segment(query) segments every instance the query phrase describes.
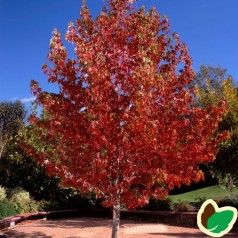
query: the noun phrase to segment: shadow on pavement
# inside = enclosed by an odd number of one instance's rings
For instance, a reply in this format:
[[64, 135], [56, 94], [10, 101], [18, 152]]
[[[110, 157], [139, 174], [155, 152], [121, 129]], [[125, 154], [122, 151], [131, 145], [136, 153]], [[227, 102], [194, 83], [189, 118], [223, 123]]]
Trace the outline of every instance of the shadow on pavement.
[[10, 231], [5, 234], [1, 235], [0, 234], [0, 238], [52, 238], [52, 236], [48, 236], [45, 234], [41, 232], [33, 232], [29, 233], [14, 231]]
[[[171, 237], [182, 238], [206, 238], [209, 236], [205, 234], [198, 232], [200, 233], [180, 233], [182, 232], [178, 233], [164, 233], [160, 232], [162, 233], [148, 233], [151, 235], [155, 235], [155, 237], [158, 236], [158, 237], [163, 236]], [[230, 233], [224, 236], [227, 238], [233, 238], [238, 237], [238, 233]]]
[[103, 219], [96, 220], [92, 218], [85, 221], [84, 220], [66, 219], [49, 220], [47, 221], [41, 222], [35, 225], [38, 227], [53, 227], [53, 228], [57, 227], [69, 229], [75, 228], [79, 228], [96, 227], [100, 227], [102, 226], [111, 227], [112, 223], [112, 221]]

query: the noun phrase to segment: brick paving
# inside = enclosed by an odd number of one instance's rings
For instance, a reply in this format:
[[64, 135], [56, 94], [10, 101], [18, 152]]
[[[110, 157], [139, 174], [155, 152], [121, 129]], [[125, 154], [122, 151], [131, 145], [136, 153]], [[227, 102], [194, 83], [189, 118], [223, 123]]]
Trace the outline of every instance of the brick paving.
[[[0, 234], [0, 238], [70, 238], [111, 238], [111, 219], [99, 218], [79, 217], [81, 218], [74, 218], [54, 220], [40, 220], [32, 221], [21, 223], [14, 227]], [[138, 222], [126, 220], [122, 220], [120, 228], [120, 238], [208, 238], [208, 236], [199, 231], [199, 229], [179, 227], [177, 226], [172, 226], [156, 223]], [[223, 237], [225, 238], [238, 238], [238, 232], [236, 233], [231, 233]]]

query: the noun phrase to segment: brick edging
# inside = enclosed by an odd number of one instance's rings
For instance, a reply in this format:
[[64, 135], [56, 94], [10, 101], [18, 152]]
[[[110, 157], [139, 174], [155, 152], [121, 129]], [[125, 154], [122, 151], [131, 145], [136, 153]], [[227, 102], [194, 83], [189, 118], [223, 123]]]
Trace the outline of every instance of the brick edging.
[[60, 211], [56, 211], [42, 212], [29, 213], [25, 214], [21, 214], [14, 216], [7, 217], [1, 220], [0, 221], [0, 230], [6, 229], [14, 226], [19, 223], [23, 221], [30, 220], [43, 219], [41, 218], [47, 217], [53, 215], [59, 215], [70, 214], [80, 211], [78, 210], [64, 210]]

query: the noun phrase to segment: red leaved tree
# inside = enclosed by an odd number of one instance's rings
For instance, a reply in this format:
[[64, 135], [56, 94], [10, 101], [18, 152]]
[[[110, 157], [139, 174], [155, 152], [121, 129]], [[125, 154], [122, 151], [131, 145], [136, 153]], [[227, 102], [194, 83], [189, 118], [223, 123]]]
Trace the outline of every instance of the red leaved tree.
[[75, 25], [70, 22], [66, 36], [66, 40], [74, 45], [75, 58], [68, 59], [66, 47], [62, 44], [60, 33], [55, 29], [51, 40], [49, 58], [50, 66], [44, 64], [43, 69], [47, 76], [50, 83], [59, 85], [59, 93], [50, 93], [42, 91], [37, 82], [32, 82], [32, 90], [36, 98], [36, 102], [44, 109], [44, 118], [31, 117], [31, 121], [38, 129], [37, 138], [48, 146], [36, 149], [33, 145], [31, 151], [47, 169], [50, 173], [58, 175], [65, 186], [70, 186], [83, 191], [95, 191], [98, 197], [102, 197], [104, 206], [113, 207], [113, 228], [112, 237], [118, 237], [120, 205], [125, 204], [129, 209], [146, 204], [151, 196], [162, 198], [167, 195], [169, 190], [184, 183], [189, 184], [193, 181], [198, 181], [203, 177], [197, 166], [199, 163], [212, 161], [217, 151], [216, 147], [222, 138], [214, 135], [221, 117], [224, 106], [203, 109], [192, 107], [194, 96], [192, 91], [188, 86], [192, 82], [194, 73], [191, 67], [192, 62], [188, 54], [185, 44], [180, 41], [178, 35], [169, 33], [169, 24], [167, 19], [160, 16], [154, 8], [147, 13], [143, 7], [137, 11], [133, 8], [133, 1], [125, 0], [109, 0], [97, 18], [93, 20], [87, 7], [84, 3], [79, 18]]

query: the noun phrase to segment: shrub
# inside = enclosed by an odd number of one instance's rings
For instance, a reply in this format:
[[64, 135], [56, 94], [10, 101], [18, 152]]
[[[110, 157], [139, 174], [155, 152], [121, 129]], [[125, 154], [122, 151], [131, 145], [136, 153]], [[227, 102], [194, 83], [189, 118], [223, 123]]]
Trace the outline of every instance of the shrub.
[[172, 210], [178, 212], [183, 212], [194, 211], [194, 207], [189, 203], [190, 202], [178, 200], [178, 202], [174, 203], [172, 206]]
[[28, 192], [24, 190], [20, 187], [15, 187], [15, 188], [7, 190], [7, 197], [9, 200], [14, 206], [17, 213], [25, 213], [34, 212], [38, 211], [38, 206], [37, 202], [32, 199], [31, 198], [29, 192]]
[[0, 186], [0, 201], [3, 201], [6, 197], [6, 192], [5, 188]]
[[238, 194], [236, 195], [231, 196], [233, 197], [228, 196], [225, 198], [219, 201], [218, 204], [219, 207], [222, 206], [220, 207], [225, 206], [231, 206], [236, 208], [237, 210], [238, 208]]
[[195, 200], [198, 205], [202, 205], [207, 199], [206, 197], [196, 197]]
[[72, 188], [61, 188], [56, 198], [52, 199], [48, 202], [43, 202], [41, 205], [42, 209], [46, 211], [55, 210], [78, 209], [89, 208], [94, 206], [96, 202], [96, 198], [95, 194], [84, 195], [78, 191]]
[[154, 198], [150, 198], [149, 202], [150, 203], [141, 208], [144, 210], [159, 211], [171, 211], [171, 200], [170, 198], [166, 198], [164, 199], [158, 200]]
[[8, 199], [9, 199], [14, 202], [24, 202], [22, 203], [30, 201], [30, 197], [29, 192], [28, 192], [24, 190], [20, 187], [14, 187], [16, 188], [11, 188], [7, 189], [7, 195]]
[[0, 201], [0, 219], [2, 219], [9, 216], [12, 216], [16, 215], [16, 209], [15, 211], [14, 205], [9, 202], [5, 201]]

